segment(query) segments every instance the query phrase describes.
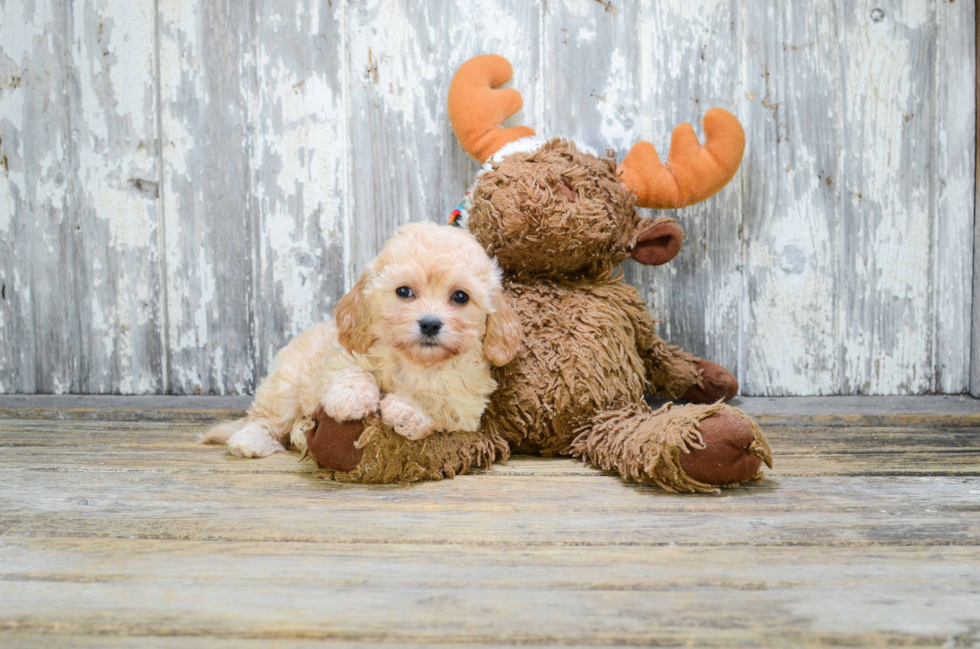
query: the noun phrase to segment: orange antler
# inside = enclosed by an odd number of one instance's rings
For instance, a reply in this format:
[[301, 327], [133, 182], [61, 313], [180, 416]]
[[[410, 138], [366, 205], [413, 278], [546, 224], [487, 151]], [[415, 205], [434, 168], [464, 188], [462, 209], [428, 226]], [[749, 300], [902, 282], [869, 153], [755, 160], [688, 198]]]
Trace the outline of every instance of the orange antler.
[[684, 122], [673, 130], [667, 164], [663, 164], [654, 146], [648, 142], [639, 142], [632, 148], [618, 168], [621, 180], [626, 187], [634, 191], [640, 206], [655, 208], [679, 208], [699, 202], [715, 194], [732, 179], [740, 163], [745, 147], [744, 131], [736, 118], [726, 110], [714, 108], [707, 111], [702, 122], [705, 135], [705, 145], [701, 146], [690, 124]]
[[482, 163], [507, 143], [534, 134], [534, 130], [523, 126], [500, 128], [503, 122], [521, 109], [523, 103], [520, 93], [513, 89], [496, 89], [511, 78], [513, 71], [510, 63], [502, 56], [490, 54], [475, 57], [462, 64], [455, 74], [449, 88], [448, 109], [451, 124], [460, 144], [467, 153]]

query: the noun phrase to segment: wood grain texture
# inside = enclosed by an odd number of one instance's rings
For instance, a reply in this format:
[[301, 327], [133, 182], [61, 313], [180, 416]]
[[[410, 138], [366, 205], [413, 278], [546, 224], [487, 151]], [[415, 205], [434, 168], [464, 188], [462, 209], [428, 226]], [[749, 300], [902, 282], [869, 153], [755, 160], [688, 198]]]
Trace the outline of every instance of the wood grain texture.
[[74, 156], [68, 100], [68, 72], [70, 67], [69, 6], [57, 0], [27, 1], [7, 0], [0, 11], [0, 171], [0, 392], [70, 392], [79, 390], [80, 337], [77, 294], [72, 279], [76, 226], [70, 207], [76, 181], [72, 172]]
[[588, 3], [565, 0], [546, 4], [544, 9], [543, 76], [541, 90], [543, 102], [541, 124], [532, 124], [540, 135], [547, 137], [566, 136], [602, 154], [611, 148], [621, 160], [631, 146], [641, 138], [640, 99], [640, 42], [636, 35], [640, 9], [634, 2], [618, 6], [596, 2]]
[[975, 127], [976, 144], [975, 152], [974, 233], [973, 309], [972, 328], [970, 393], [980, 398], [980, 333], [980, 267], [980, 47], [977, 47], [977, 41], [980, 37], [980, 11], [976, 11], [975, 19], [976, 23], [974, 46], [976, 57], [974, 70], [976, 75], [975, 86], [976, 91], [974, 104], [976, 120]]
[[309, 474], [309, 466], [299, 466], [291, 472], [123, 471], [67, 471], [43, 480], [31, 472], [5, 470], [0, 522], [6, 535], [167, 539], [395, 543], [431, 545], [472, 544], [506, 547], [551, 546], [569, 544], [592, 546], [627, 545], [661, 546], [669, 544], [718, 547], [738, 545], [795, 546], [976, 546], [980, 541], [978, 476], [781, 477], [767, 484], [726, 491], [722, 498], [697, 500], [665, 494], [647, 486], [624, 485], [617, 476], [563, 474], [538, 476], [532, 470], [514, 475], [470, 475], [449, 484], [424, 483], [408, 488], [342, 487]]
[[980, 223], [976, 211], [976, 8], [974, 2], [937, 0], [753, 2], [726, 0], [616, 2], [569, 0], [541, 3], [456, 0], [436, 5], [390, 0], [321, 3], [310, 0], [138, 0], [1, 0], [0, 49], [0, 393], [41, 392], [249, 394], [266, 371], [275, 352], [289, 337], [325, 316], [398, 224], [425, 219], [442, 222], [472, 181], [478, 166], [459, 148], [446, 117], [445, 98], [452, 71], [473, 54], [497, 51], [512, 60], [525, 109], [511, 121], [623, 155], [636, 140], [648, 139], [666, 156], [671, 128], [687, 120], [696, 126], [710, 105], [732, 109], [746, 126], [749, 148], [733, 184], [703, 204], [674, 213], [688, 234], [683, 252], [666, 268], [625, 267], [627, 277], [646, 297], [666, 339], [737, 371], [744, 395], [980, 393]]
[[935, 210], [935, 103], [928, 98], [935, 96], [936, 31], [932, 7], [921, 2], [855, 0], [842, 6], [844, 109], [843, 137], [848, 144], [843, 156], [841, 275], [845, 288], [840, 327], [851, 333], [841, 346], [841, 389], [849, 393], [877, 394], [897, 391], [913, 393], [932, 391], [935, 379], [934, 352], [936, 338], [933, 323], [935, 302], [929, 270], [936, 261], [932, 242]]
[[[980, 437], [974, 427], [768, 426], [777, 468], [762, 482], [708, 496], [672, 496], [569, 459], [523, 458], [450, 481], [401, 487], [334, 484], [288, 453], [260, 460], [241, 460], [193, 442], [201, 423], [0, 419], [0, 643], [4, 646], [277, 646], [302, 647], [314, 642], [392, 645], [470, 644], [481, 646], [666, 644], [700, 646], [937, 645], [969, 646], [979, 641], [980, 617]], [[784, 416], [801, 402], [766, 399], [769, 414]], [[927, 409], [921, 404], [879, 408], [877, 415]], [[967, 417], [977, 404], [966, 401], [952, 409]]]
[[834, 0], [805, 5], [779, 2], [742, 3], [741, 33], [744, 40], [741, 107], [747, 134], [747, 153], [742, 166], [745, 303], [743, 307], [741, 389], [748, 394], [833, 394], [841, 389], [837, 353], [840, 344], [838, 271], [840, 206], [841, 98], [840, 6]]
[[[138, 628], [148, 635], [295, 640], [297, 636], [325, 640], [409, 642], [495, 642], [549, 644], [681, 643], [694, 637], [704, 644], [763, 644], [821, 638], [869, 642], [889, 634], [909, 640], [959, 632], [966, 640], [980, 596], [972, 588], [980, 570], [976, 548], [884, 549], [871, 555], [849, 548], [736, 549], [722, 554], [691, 548], [529, 548], [514, 550], [467, 545], [434, 547], [343, 544], [328, 547], [296, 543], [223, 543], [220, 554], [213, 543], [189, 541], [77, 540], [12, 537], [0, 544], [8, 588], [6, 625], [22, 633], [129, 635]], [[58, 612], [34, 609], [37, 600], [58, 601]], [[175, 595], [150, 608], [147, 603], [164, 589]], [[134, 604], [128, 612], [117, 604], [124, 595]], [[113, 614], [99, 621], [94, 611], [111, 610]], [[928, 604], [935, 617], [924, 617], [921, 607]], [[892, 595], [886, 603], [879, 595], [882, 588]], [[710, 598], [710, 607], [690, 603]]]
[[970, 391], [970, 369], [963, 346], [971, 337], [980, 321], [974, 321], [971, 305], [974, 286], [974, 242], [970, 239], [973, 232], [969, 220], [958, 216], [974, 212], [975, 126], [977, 117], [975, 99], [976, 75], [976, 34], [963, 27], [976, 23], [976, 2], [939, 2], [936, 6], [936, 116], [935, 128], [936, 176], [934, 188], [933, 278], [935, 330], [935, 392], [958, 393]]
[[73, 245], [74, 266], [67, 275], [73, 280], [72, 292], [78, 297], [77, 323], [81, 332], [77, 371], [79, 392], [144, 394], [164, 392], [162, 359], [163, 309], [159, 238], [160, 221], [157, 134], [155, 23], [153, 3], [122, 0], [89, 0], [70, 3], [70, 61], [68, 97], [73, 143], [71, 214], [74, 220]]
[[230, 0], [159, 0], [162, 181], [161, 193], [164, 206], [168, 365], [168, 392], [179, 394], [220, 394], [249, 392], [255, 384], [252, 325], [253, 227], [249, 203], [250, 172], [247, 134], [248, 126], [249, 81], [243, 62], [249, 53], [251, 28], [247, 3]]

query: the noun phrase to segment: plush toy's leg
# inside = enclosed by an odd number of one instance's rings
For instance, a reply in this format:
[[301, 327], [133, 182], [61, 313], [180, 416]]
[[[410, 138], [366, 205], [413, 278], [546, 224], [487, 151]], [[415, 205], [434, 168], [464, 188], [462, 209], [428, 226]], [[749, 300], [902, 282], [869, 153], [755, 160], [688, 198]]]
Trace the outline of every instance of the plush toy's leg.
[[489, 468], [493, 461], [505, 461], [509, 454], [509, 446], [501, 436], [486, 432], [436, 432], [421, 440], [412, 441], [397, 433], [375, 413], [360, 421], [337, 422], [318, 408], [312, 416], [315, 423], [306, 433], [308, 452], [320, 467], [330, 470], [337, 481], [369, 483], [395, 483], [452, 478], [473, 468]]
[[571, 446], [571, 453], [604, 469], [617, 471], [626, 480], [658, 485], [668, 491], [711, 492], [718, 487], [761, 478], [761, 463], [771, 466], [771, 454], [767, 441], [758, 426], [741, 411], [721, 404], [677, 406], [669, 403], [654, 413], [644, 402], [601, 412], [576, 427], [577, 435]]
[[737, 379], [732, 373], [717, 363], [696, 357], [659, 339], [655, 339], [652, 348], [645, 357], [649, 388], [654, 396], [672, 399], [682, 398], [693, 403], [711, 404], [720, 401], [728, 401], [736, 396], [739, 386]]

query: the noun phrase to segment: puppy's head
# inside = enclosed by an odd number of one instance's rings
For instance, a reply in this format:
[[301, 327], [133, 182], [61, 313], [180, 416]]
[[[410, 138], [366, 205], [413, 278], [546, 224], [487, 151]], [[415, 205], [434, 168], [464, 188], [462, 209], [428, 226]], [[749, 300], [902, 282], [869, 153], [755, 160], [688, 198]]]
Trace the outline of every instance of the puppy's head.
[[430, 367], [465, 353], [481, 345], [488, 359], [496, 365], [505, 365], [515, 356], [520, 346], [521, 332], [518, 317], [502, 298], [501, 271], [471, 234], [458, 228], [427, 223], [417, 223], [402, 227], [388, 242], [351, 291], [338, 304], [335, 314], [341, 344], [352, 352], [365, 353], [374, 345], [382, 345], [417, 366]]

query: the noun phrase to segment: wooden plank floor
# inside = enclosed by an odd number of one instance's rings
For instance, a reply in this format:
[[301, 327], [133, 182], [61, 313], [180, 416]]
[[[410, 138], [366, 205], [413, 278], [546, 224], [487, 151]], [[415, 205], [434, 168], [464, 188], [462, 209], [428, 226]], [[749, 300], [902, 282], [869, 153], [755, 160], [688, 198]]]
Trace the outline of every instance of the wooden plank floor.
[[239, 399], [7, 398], [0, 400], [0, 646], [303, 647], [327, 641], [339, 644], [598, 645], [922, 645], [975, 646], [980, 642], [980, 402], [966, 398], [743, 400], [742, 405], [762, 421], [774, 449], [776, 468], [765, 481], [712, 496], [668, 495], [566, 459], [515, 458], [486, 472], [439, 483], [373, 487], [332, 483], [288, 453], [261, 460], [240, 460], [194, 442], [210, 418], [233, 416], [245, 403]]

